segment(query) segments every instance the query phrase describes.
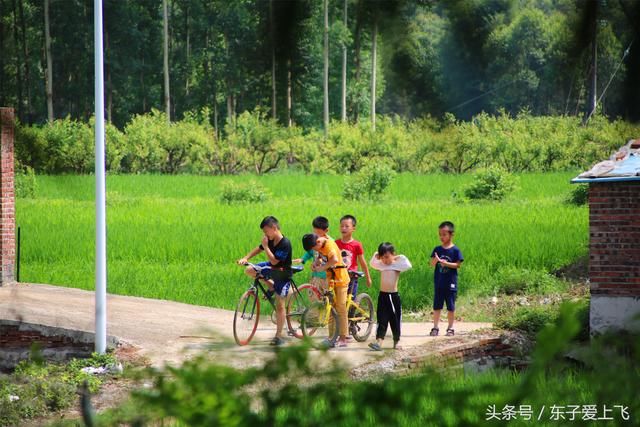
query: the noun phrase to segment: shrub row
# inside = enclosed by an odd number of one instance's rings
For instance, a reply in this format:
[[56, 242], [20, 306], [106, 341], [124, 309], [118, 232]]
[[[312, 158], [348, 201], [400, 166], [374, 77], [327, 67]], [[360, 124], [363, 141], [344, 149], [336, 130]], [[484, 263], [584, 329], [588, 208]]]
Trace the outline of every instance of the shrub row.
[[[263, 174], [275, 170], [291, 168], [310, 173], [355, 173], [369, 163], [383, 161], [396, 171], [417, 173], [446, 172], [460, 173], [494, 167], [510, 172], [551, 171], [582, 169], [606, 157], [628, 139], [640, 135], [640, 127], [618, 120], [611, 121], [601, 116], [593, 118], [588, 127], [581, 126], [578, 117], [534, 117], [525, 113], [518, 116], [480, 114], [468, 122], [458, 121], [450, 115], [440, 121], [430, 118], [408, 121], [393, 117], [381, 117], [374, 132], [368, 124], [332, 123], [329, 137], [325, 140], [320, 131], [280, 126], [259, 110], [240, 114], [235, 122], [226, 124], [219, 138], [209, 123], [207, 110], [186, 114], [183, 120], [169, 124], [163, 113], [155, 110], [148, 114], [135, 116], [121, 131], [110, 124], [106, 126], [106, 161], [108, 170], [117, 173]], [[19, 165], [32, 167], [37, 174], [90, 173], [94, 166], [94, 147], [93, 124], [64, 119], [40, 126], [17, 126], [16, 154]]]

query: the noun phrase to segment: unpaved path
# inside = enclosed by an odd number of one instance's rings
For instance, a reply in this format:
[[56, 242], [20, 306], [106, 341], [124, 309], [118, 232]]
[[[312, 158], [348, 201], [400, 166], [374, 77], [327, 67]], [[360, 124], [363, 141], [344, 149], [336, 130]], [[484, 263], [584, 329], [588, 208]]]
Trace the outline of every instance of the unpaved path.
[[[206, 351], [218, 361], [236, 367], [257, 366], [274, 351], [267, 343], [276, 330], [268, 318], [261, 321], [256, 335], [250, 345], [242, 347], [235, 345], [232, 333], [233, 311], [191, 305], [175, 302], [135, 297], [107, 295], [107, 334], [138, 348], [141, 355], [147, 357], [153, 365], [178, 364], [197, 352]], [[94, 332], [94, 292], [48, 285], [19, 284], [0, 287], [0, 319], [17, 320], [31, 323]], [[401, 342], [405, 351], [438, 340], [451, 340], [452, 344], [475, 330], [491, 327], [490, 323], [457, 322], [456, 327], [457, 338], [427, 336], [432, 324], [404, 322]], [[370, 351], [366, 343], [359, 343], [352, 340], [348, 347], [333, 350], [328, 353], [351, 368], [392, 356], [393, 351], [377, 352]]]

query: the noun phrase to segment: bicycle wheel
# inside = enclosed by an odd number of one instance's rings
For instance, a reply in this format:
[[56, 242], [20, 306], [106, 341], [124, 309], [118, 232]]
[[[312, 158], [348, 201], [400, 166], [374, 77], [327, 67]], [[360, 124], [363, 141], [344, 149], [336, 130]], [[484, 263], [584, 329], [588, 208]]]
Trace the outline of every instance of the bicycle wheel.
[[[330, 306], [328, 310], [326, 306], [330, 304], [327, 299], [311, 302], [309, 307], [304, 312], [302, 316], [301, 326], [302, 332], [305, 337], [310, 337], [319, 330], [326, 333], [323, 335], [328, 337], [326, 338], [333, 343], [337, 340], [339, 332], [337, 325], [338, 314], [334, 307]], [[334, 328], [329, 327], [332, 322], [334, 323]]]
[[233, 327], [234, 338], [237, 344], [241, 346], [246, 345], [251, 341], [256, 331], [259, 320], [260, 310], [260, 302], [255, 290], [253, 289], [248, 289], [241, 297], [237, 305], [234, 316]]
[[[287, 326], [291, 335], [297, 338], [303, 338], [305, 335], [302, 329], [302, 317], [306, 309], [309, 308], [312, 302], [320, 300], [321, 296], [316, 287], [310, 284], [303, 284], [297, 288], [297, 292], [293, 289], [288, 298], [286, 308], [286, 314]], [[315, 329], [311, 328], [308, 331], [309, 336], [315, 334]]]
[[364, 313], [354, 308], [354, 312], [349, 323], [350, 334], [353, 336], [355, 340], [361, 342], [367, 340], [371, 333], [373, 327], [374, 315], [374, 308], [372, 299], [368, 294], [362, 293], [356, 296], [355, 303]]

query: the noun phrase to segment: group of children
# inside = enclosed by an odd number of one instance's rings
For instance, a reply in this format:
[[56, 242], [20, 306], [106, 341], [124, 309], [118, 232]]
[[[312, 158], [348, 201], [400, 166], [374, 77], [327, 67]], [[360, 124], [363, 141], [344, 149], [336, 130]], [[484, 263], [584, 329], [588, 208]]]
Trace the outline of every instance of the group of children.
[[[278, 220], [272, 216], [265, 217], [260, 224], [264, 236], [261, 243], [237, 262], [243, 265], [259, 253], [264, 252], [268, 260], [257, 264], [261, 269], [262, 276], [268, 280], [269, 292], [276, 296], [276, 334], [271, 345], [282, 345], [285, 319], [285, 299], [289, 290], [292, 263], [305, 263], [312, 260], [311, 283], [321, 289], [325, 289], [329, 281], [333, 282], [335, 299], [334, 305], [338, 314], [338, 341], [330, 344], [339, 347], [347, 347], [348, 333], [347, 300], [349, 293], [356, 297], [358, 286], [358, 275], [350, 275], [348, 271], [357, 271], [358, 267], [363, 271], [367, 287], [371, 286], [372, 280], [362, 243], [353, 238], [357, 223], [354, 215], [345, 215], [340, 220], [340, 239], [334, 241], [329, 235], [329, 220], [319, 215], [312, 222], [313, 233], [303, 235], [302, 242], [305, 253], [301, 258], [293, 259], [291, 242], [282, 234]], [[374, 269], [380, 272], [380, 289], [377, 306], [377, 324], [376, 339], [368, 345], [373, 350], [380, 351], [388, 328], [392, 328], [393, 348], [397, 350], [401, 334], [402, 307], [398, 289], [399, 274], [413, 267], [405, 255], [397, 255], [394, 246], [387, 241], [379, 245], [369, 264]], [[447, 336], [454, 336], [455, 303], [458, 285], [458, 270], [464, 260], [461, 251], [453, 242], [454, 224], [446, 220], [439, 227], [439, 237], [441, 244], [431, 251], [431, 266], [435, 267], [434, 278], [433, 327], [430, 332], [431, 336], [438, 336], [441, 311], [446, 303], [448, 318]], [[247, 267], [246, 274], [254, 278], [258, 272], [252, 267]]]

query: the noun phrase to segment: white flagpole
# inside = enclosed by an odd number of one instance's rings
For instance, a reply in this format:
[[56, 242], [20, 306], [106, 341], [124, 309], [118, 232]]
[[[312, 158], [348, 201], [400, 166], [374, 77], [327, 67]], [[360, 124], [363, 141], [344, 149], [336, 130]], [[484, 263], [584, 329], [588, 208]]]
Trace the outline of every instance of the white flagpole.
[[100, 354], [105, 353], [106, 349], [106, 234], [105, 179], [105, 144], [104, 121], [104, 87], [103, 64], [103, 31], [102, 0], [94, 0], [94, 45], [95, 67], [95, 165], [96, 191], [95, 195], [96, 209], [96, 251], [95, 278], [96, 282], [95, 297], [95, 351]]

